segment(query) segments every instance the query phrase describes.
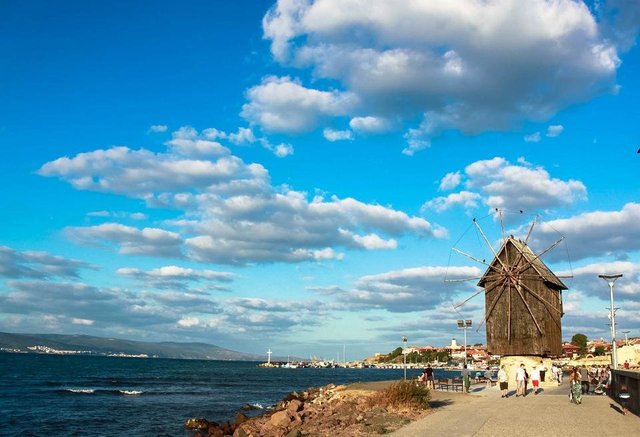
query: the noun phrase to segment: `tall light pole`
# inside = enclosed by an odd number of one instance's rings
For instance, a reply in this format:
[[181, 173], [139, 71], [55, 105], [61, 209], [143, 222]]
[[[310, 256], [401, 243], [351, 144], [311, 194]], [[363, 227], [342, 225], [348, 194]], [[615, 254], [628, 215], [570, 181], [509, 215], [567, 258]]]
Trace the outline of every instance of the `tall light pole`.
[[406, 371], [407, 373], [406, 364], [406, 354], [407, 356], [406, 350], [408, 338], [405, 336], [402, 337], [403, 345], [403, 349], [404, 367], [404, 380], [406, 380]]
[[611, 324], [612, 346], [612, 365], [614, 370], [617, 369], [617, 351], [616, 338], [615, 319], [614, 296], [614, 289], [615, 281], [623, 276], [623, 274], [617, 274], [613, 275], [598, 275], [598, 277], [604, 279], [608, 284], [610, 291], [610, 314]]
[[625, 345], [628, 346], [628, 333], [630, 333], [630, 331], [628, 330], [624, 331], [621, 332], [625, 335]]
[[461, 320], [457, 320], [457, 324], [458, 328], [462, 328], [464, 332], [464, 361], [465, 367], [467, 364], [467, 328], [471, 327], [472, 325], [472, 320], [467, 320], [469, 319], [464, 320], [460, 319]]

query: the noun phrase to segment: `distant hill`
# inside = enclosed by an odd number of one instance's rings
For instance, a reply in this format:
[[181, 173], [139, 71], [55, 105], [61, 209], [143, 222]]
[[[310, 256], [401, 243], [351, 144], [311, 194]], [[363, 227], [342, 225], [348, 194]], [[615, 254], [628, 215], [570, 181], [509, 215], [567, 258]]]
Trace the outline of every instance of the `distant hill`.
[[204, 343], [152, 342], [144, 342], [110, 338], [106, 338], [82, 335], [40, 334], [16, 334], [0, 332], [0, 350], [7, 352], [38, 353], [110, 356], [136, 356], [145, 355], [149, 357], [183, 359], [228, 360], [249, 361], [265, 361], [265, 357], [253, 354], [239, 352]]

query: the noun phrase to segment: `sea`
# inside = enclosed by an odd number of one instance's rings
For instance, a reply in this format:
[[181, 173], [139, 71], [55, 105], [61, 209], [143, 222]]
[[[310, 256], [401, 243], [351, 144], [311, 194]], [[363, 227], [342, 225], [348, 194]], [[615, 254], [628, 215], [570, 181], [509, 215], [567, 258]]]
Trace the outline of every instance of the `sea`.
[[[310, 387], [368, 381], [397, 380], [404, 378], [404, 369], [290, 368], [260, 368], [256, 362], [161, 359], [0, 353], [0, 435], [15, 436], [192, 436], [183, 426], [185, 419], [196, 417], [218, 422], [233, 420], [240, 411], [250, 416], [260, 414], [293, 391], [301, 391]], [[456, 376], [459, 372], [436, 369], [435, 378]], [[421, 369], [407, 369], [407, 378], [415, 378], [421, 373]]]

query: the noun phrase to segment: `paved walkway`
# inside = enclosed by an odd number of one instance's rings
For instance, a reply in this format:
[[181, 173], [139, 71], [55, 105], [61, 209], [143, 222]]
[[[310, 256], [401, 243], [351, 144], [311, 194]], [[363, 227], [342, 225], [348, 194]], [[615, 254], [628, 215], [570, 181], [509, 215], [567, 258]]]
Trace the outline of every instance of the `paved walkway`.
[[513, 395], [506, 399], [501, 398], [497, 386], [490, 389], [472, 388], [472, 394], [445, 393], [434, 393], [433, 402], [436, 412], [410, 424], [391, 434], [396, 437], [437, 436], [561, 436], [565, 437], [580, 436], [627, 436], [640, 435], [640, 418], [630, 413], [623, 415], [619, 405], [606, 396], [598, 395], [584, 395], [582, 405], [571, 404], [568, 397], [568, 383], [566, 382], [560, 387], [545, 388], [543, 393], [537, 395], [529, 394], [524, 398]]

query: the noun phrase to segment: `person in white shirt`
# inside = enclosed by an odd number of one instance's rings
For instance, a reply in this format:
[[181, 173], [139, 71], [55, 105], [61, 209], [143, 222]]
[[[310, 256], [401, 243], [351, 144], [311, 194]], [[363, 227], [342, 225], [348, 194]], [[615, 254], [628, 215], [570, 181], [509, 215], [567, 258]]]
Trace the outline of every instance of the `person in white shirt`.
[[525, 367], [522, 362], [520, 366], [516, 370], [516, 382], [517, 386], [516, 393], [516, 397], [522, 396], [526, 396], [525, 388], [526, 376], [526, 372]]
[[507, 373], [505, 369], [505, 365], [502, 365], [499, 371], [498, 372], [498, 379], [500, 387], [501, 393], [501, 397], [503, 398], [507, 398], [508, 396], [508, 377]]

